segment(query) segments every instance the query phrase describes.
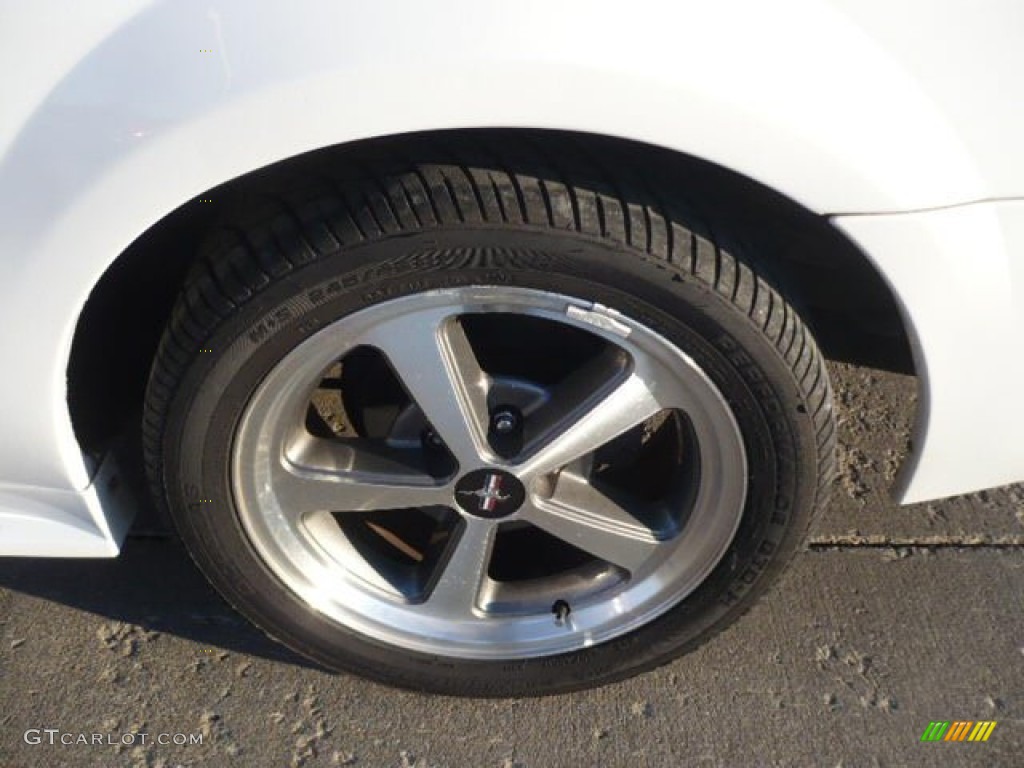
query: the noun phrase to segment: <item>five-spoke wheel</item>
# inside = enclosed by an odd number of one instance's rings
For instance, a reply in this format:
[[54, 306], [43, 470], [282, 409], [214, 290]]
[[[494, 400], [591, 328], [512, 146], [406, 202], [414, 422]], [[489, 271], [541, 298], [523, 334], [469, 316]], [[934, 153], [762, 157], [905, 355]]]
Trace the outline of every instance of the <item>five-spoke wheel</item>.
[[[289, 586], [333, 619], [381, 641], [419, 651], [477, 658], [518, 658], [560, 653], [607, 640], [645, 623], [675, 604], [704, 579], [731, 542], [743, 510], [747, 469], [740, 431], [720, 392], [690, 358], [662, 337], [626, 317], [580, 299], [527, 289], [468, 287], [386, 301], [330, 325], [291, 351], [264, 379], [242, 418], [232, 458], [232, 481], [245, 529], [269, 568]], [[375, 434], [316, 436], [309, 428], [313, 398], [332, 367], [345, 369], [354, 350], [356, 362], [377, 355], [378, 365], [363, 365], [361, 389], [394, 392], [387, 425]], [[345, 410], [363, 407], [340, 386], [340, 401]], [[556, 603], [570, 607], [568, 621], [557, 617]], [[378, 397], [372, 408], [386, 410]]]

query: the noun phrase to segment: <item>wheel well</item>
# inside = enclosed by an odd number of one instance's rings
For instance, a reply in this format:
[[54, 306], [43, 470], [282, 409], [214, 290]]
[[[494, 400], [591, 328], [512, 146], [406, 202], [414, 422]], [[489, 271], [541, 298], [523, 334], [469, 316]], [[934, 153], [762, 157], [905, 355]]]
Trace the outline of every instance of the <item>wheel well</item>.
[[[162, 332], [187, 273], [205, 237], [222, 221], [258, 208], [262, 193], [328, 165], [358, 173], [363, 154], [398, 148], [403, 156], [423, 162], [445, 159], [445, 148], [463, 141], [477, 142], [485, 132], [489, 143], [528, 144], [555, 158], [566, 141], [600, 166], [601, 176], [612, 176], [623, 168], [640, 180], [650, 175], [669, 181], [724, 247], [745, 254], [756, 253], [757, 265], [801, 311], [827, 358], [910, 372], [912, 367], [907, 334], [891, 292], [867, 257], [825, 219], [747, 177], [693, 157], [627, 140], [557, 131], [478, 129], [389, 137], [326, 148], [261, 169], [198, 195], [159, 221], [116, 258], [93, 289], [79, 319], [73, 340], [68, 374], [69, 406], [76, 437], [86, 454], [101, 455], [118, 436], [137, 427], [150, 367]], [[515, 164], [515, 152], [509, 153], [508, 164]]]

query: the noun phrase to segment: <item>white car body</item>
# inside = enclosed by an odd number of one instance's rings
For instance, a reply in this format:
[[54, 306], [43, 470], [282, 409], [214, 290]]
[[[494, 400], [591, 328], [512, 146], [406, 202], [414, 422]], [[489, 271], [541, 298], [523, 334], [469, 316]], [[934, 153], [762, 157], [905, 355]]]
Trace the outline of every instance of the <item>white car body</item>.
[[219, 184], [309, 150], [411, 131], [488, 127], [561, 129], [632, 139], [701, 158], [762, 183], [830, 222], [866, 253], [898, 299], [912, 345], [920, 389], [913, 450], [894, 493], [905, 504], [1024, 479], [1024, 357], [1018, 353], [1024, 320], [1024, 9], [1013, 0], [883, 2], [879, 0], [723, 0], [714, 4], [658, 0], [489, 3], [469, 0], [257, 3], [250, 0], [104, 0], [92, 3], [2, 1], [0, 8], [0, 338], [0, 555], [114, 556], [130, 524], [131, 506], [114, 482], [115, 463], [88, 461], [75, 437], [68, 405], [68, 367], [75, 328], [91, 290], [133, 241], [176, 208]]

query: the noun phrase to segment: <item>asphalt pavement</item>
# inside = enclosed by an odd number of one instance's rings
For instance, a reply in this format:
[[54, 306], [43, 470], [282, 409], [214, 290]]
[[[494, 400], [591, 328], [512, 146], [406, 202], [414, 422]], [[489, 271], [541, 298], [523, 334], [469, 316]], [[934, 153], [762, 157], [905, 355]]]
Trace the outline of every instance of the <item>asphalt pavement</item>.
[[[217, 598], [173, 537], [132, 538], [119, 558], [111, 561], [0, 560], [0, 768], [191, 766], [267, 768], [327, 766], [546, 768], [597, 766], [1024, 766], [1024, 485], [927, 504], [896, 508], [886, 495], [907, 444], [915, 387], [912, 377], [838, 364], [832, 368], [840, 395], [841, 476], [810, 540], [778, 585], [744, 618], [709, 644], [654, 672], [596, 690], [540, 699], [478, 701], [413, 694], [321, 670], [266, 639]], [[995, 721], [987, 742], [920, 741], [932, 721]]]

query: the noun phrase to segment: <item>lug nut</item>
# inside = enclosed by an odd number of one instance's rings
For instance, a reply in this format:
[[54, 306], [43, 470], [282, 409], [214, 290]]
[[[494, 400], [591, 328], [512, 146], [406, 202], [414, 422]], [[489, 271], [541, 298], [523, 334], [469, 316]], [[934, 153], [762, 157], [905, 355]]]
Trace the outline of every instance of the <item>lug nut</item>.
[[519, 415], [510, 409], [500, 409], [493, 414], [491, 419], [493, 432], [503, 435], [509, 434], [518, 429], [520, 421]]

